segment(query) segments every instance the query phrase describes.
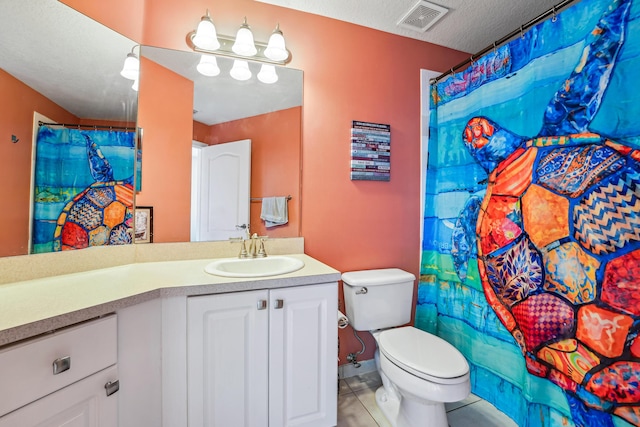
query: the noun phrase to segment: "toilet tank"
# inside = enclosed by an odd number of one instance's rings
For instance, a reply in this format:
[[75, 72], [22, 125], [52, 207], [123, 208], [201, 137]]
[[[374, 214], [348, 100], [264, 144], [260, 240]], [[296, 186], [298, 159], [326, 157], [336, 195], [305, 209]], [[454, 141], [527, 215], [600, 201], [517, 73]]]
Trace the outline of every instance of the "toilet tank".
[[355, 330], [368, 331], [398, 326], [406, 324], [410, 321], [415, 277], [413, 274], [396, 268], [369, 270], [346, 272], [342, 274], [343, 287], [346, 312], [350, 324]]

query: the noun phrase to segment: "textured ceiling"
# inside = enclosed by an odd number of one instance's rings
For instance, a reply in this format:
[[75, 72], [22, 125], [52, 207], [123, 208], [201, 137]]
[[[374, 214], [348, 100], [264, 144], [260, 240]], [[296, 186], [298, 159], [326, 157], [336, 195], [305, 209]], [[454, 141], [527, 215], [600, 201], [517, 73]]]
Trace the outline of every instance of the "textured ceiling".
[[192, 52], [187, 52], [144, 46], [141, 52], [143, 56], [193, 81], [194, 85], [194, 120], [209, 125], [217, 124], [276, 111], [302, 105], [303, 72], [292, 68], [282, 67], [277, 69], [278, 81], [273, 84], [265, 84], [258, 81], [255, 76], [260, 71], [260, 65], [253, 63], [249, 65], [254, 77], [246, 81], [237, 81], [230, 77], [229, 72], [233, 64], [233, 59], [218, 56], [217, 63], [222, 72], [218, 76], [212, 77], [203, 76], [195, 69], [202, 55]]
[[59, 2], [51, 0], [0, 0], [0, 68], [80, 118], [119, 120], [135, 119], [137, 93], [131, 89], [133, 81], [124, 79], [119, 75], [124, 59], [135, 43]]
[[262, 2], [324, 16], [395, 34], [444, 46], [466, 52], [476, 53], [547, 11], [560, 2], [560, 0], [433, 0], [429, 2], [450, 10], [439, 21], [425, 32], [412, 31], [396, 25], [419, 0], [255, 0]]

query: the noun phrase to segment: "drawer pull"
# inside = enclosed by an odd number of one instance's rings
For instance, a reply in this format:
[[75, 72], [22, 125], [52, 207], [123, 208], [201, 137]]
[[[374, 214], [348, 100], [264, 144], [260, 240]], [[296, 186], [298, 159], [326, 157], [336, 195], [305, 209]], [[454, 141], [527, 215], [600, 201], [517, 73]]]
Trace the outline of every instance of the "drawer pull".
[[257, 309], [260, 310], [265, 310], [267, 307], [267, 301], [265, 300], [259, 300], [257, 304]]
[[284, 305], [284, 303], [283, 299], [276, 299], [275, 304], [275, 309], [282, 309]]
[[106, 395], [109, 396], [119, 391], [119, 380], [115, 380], [117, 381], [110, 381], [105, 384]]
[[71, 360], [70, 356], [64, 356], [66, 357], [59, 358], [53, 361], [53, 375], [56, 375], [66, 371], [70, 369], [71, 361]]

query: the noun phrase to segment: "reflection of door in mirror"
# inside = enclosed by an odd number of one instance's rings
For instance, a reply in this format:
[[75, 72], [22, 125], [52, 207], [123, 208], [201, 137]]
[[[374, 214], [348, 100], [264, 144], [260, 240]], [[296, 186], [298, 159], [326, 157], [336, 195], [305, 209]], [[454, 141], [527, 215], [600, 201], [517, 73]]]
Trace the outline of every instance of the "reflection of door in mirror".
[[209, 146], [198, 144], [194, 141], [192, 160], [192, 197], [191, 240], [196, 241], [225, 240], [234, 237], [245, 237], [247, 227], [249, 223], [249, 207], [251, 172], [251, 139], [243, 140]]
[[[180, 142], [158, 148], [158, 144], [152, 143], [145, 145], [146, 184], [137, 200], [148, 205], [173, 207], [175, 200], [165, 191], [154, 191], [166, 179], [163, 167], [169, 159], [182, 159], [185, 154], [184, 139], [200, 141], [212, 146], [228, 141], [251, 139], [251, 196], [255, 202], [249, 204], [250, 211], [251, 231], [274, 238], [295, 237], [300, 236], [300, 218], [302, 91], [303, 71], [284, 67], [277, 67], [279, 79], [275, 84], [265, 84], [254, 78], [240, 83], [228, 75], [234, 60], [217, 56], [218, 64], [222, 71], [218, 76], [212, 77], [199, 74], [196, 68], [202, 56], [197, 53], [142, 46], [142, 71], [140, 125], [144, 127], [148, 141], [171, 133], [173, 139]], [[288, 223], [267, 229], [260, 217], [263, 197], [284, 196], [293, 196], [288, 203]], [[192, 84], [193, 94], [169, 92], [190, 97], [191, 126], [187, 129], [184, 106], [171, 99], [170, 110], [154, 111], [159, 99], [156, 95], [168, 92], [170, 88], [178, 88], [186, 81]], [[162, 224], [163, 229], [179, 230], [173, 233], [181, 239], [188, 219], [194, 217], [193, 212], [188, 213], [182, 208], [184, 199], [180, 199], [180, 211]], [[191, 177], [191, 170], [173, 168], [171, 177], [182, 181], [187, 173]], [[251, 63], [254, 73], [258, 72], [260, 64]], [[156, 169], [158, 175], [150, 179]], [[230, 236], [224, 235], [221, 239], [226, 240]], [[164, 242], [163, 237], [154, 242]], [[153, 101], [145, 101], [153, 96]]]

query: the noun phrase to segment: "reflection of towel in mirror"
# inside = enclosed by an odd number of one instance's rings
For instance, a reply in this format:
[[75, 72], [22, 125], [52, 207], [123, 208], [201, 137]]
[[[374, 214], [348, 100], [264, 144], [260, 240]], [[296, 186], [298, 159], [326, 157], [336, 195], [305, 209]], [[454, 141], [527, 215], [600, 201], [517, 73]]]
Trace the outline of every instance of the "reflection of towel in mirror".
[[288, 214], [287, 197], [263, 197], [262, 202], [261, 217], [265, 222], [265, 227], [273, 227], [286, 224], [288, 221]]

